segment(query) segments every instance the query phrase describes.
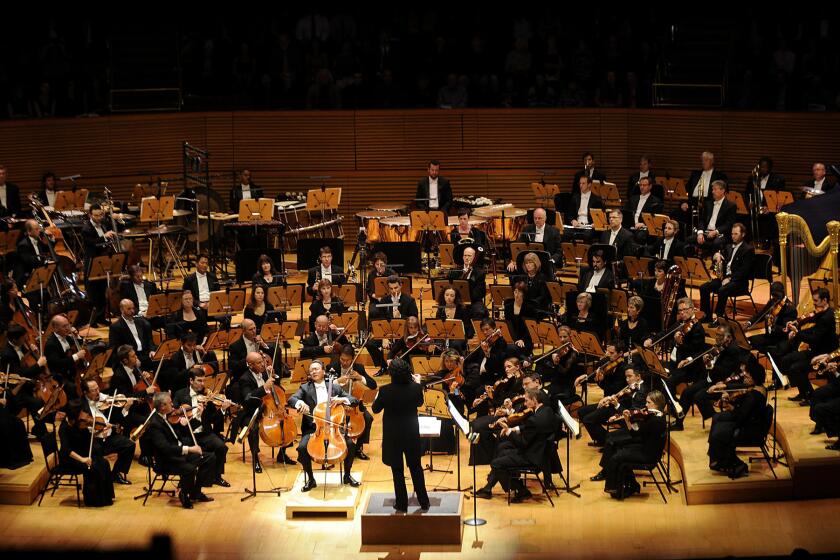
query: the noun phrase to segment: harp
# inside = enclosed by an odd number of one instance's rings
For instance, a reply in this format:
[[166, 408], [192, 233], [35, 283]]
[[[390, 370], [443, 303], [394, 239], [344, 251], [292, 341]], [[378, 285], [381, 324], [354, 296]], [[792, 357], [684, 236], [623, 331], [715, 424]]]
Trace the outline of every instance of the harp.
[[814, 240], [807, 222], [801, 216], [780, 212], [776, 217], [779, 228], [779, 238], [781, 261], [781, 278], [784, 283], [789, 278], [790, 283], [786, 288], [792, 300], [798, 303], [798, 312], [803, 313], [811, 310], [813, 305], [810, 297], [812, 290], [825, 286], [829, 291], [831, 298], [830, 302], [835, 311], [835, 320], [840, 328], [840, 308], [837, 301], [840, 296], [838, 273], [838, 248], [840, 244], [840, 222], [832, 220], [826, 224], [828, 235], [818, 243]]

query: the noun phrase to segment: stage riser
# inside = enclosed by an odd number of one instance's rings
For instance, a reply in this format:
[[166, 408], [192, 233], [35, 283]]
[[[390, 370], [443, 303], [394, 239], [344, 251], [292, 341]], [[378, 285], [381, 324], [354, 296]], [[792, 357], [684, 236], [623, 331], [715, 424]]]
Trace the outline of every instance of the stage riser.
[[407, 514], [396, 514], [390, 505], [385, 505], [386, 500], [394, 500], [394, 493], [372, 493], [369, 497], [361, 521], [362, 545], [461, 545], [463, 531], [462, 514], [463, 496], [459, 493], [433, 492], [429, 494], [432, 506], [427, 513], [421, 513], [415, 499], [411, 497]]

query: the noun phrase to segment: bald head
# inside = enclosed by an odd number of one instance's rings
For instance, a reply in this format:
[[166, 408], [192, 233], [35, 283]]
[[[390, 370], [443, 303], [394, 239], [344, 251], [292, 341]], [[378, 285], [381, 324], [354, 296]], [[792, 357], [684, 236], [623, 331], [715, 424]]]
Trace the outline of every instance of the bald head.
[[253, 371], [257, 373], [263, 373], [265, 370], [265, 363], [263, 358], [261, 354], [257, 352], [249, 352], [246, 357], [246, 363], [249, 368]]
[[135, 314], [135, 306], [132, 300], [128, 299], [124, 299], [120, 301], [120, 310], [123, 317], [133, 317]]
[[315, 323], [315, 327], [316, 331], [320, 334], [326, 334], [330, 330], [329, 325], [329, 319], [325, 315], [321, 315], [316, 318]]
[[254, 321], [250, 319], [244, 319], [241, 324], [243, 331], [243, 335], [249, 340], [253, 340], [257, 334], [256, 329], [256, 325]]

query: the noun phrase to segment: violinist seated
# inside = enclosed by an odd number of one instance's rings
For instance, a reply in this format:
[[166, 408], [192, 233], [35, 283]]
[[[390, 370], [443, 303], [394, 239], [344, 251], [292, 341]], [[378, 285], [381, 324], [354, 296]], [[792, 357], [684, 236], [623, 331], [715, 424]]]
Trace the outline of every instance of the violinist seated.
[[777, 354], [780, 345], [788, 339], [788, 333], [784, 331], [787, 323], [797, 318], [796, 306], [786, 298], [784, 285], [778, 281], [774, 281], [770, 287], [770, 298], [766, 305], [744, 325], [746, 331], [760, 322], [764, 329], [764, 333], [748, 337], [748, 341], [753, 348], [762, 352]]
[[212, 502], [213, 498], [206, 496], [201, 489], [212, 485], [214, 474], [214, 457], [203, 453], [202, 448], [194, 443], [186, 425], [181, 423], [182, 416], [173, 406], [171, 395], [167, 391], [155, 394], [153, 401], [155, 412], [152, 416], [147, 429], [143, 437], [147, 438], [149, 446], [153, 451], [156, 471], [180, 476], [180, 485], [179, 500], [185, 509], [193, 509], [193, 501], [204, 502]]
[[481, 341], [478, 349], [471, 354], [465, 362], [464, 367], [467, 372], [477, 372], [481, 384], [474, 389], [470, 382], [465, 389], [467, 398], [472, 398], [476, 395], [472, 392], [479, 387], [491, 385], [504, 376], [504, 361], [507, 357], [507, 344], [499, 331], [494, 320], [490, 318], [481, 320], [479, 337]]
[[346, 283], [346, 277], [341, 267], [333, 264], [333, 258], [332, 249], [328, 246], [322, 246], [319, 251], [319, 261], [317, 265], [308, 270], [307, 283], [306, 291], [311, 297], [315, 298], [318, 293], [318, 283], [323, 279], [331, 280], [330, 282], [337, 285]]
[[[148, 310], [150, 297], [159, 293], [157, 286], [152, 282], [144, 279], [142, 266], [134, 264], [127, 268], [128, 278], [120, 282], [120, 300], [128, 299], [133, 302], [139, 316], [145, 317]], [[161, 319], [155, 316], [152, 320], [154, 326], [154, 319]], [[162, 320], [160, 326], [163, 327]]]
[[356, 445], [351, 438], [346, 437], [337, 430], [316, 430], [316, 422], [313, 418], [317, 406], [330, 400], [330, 407], [341, 406], [354, 406], [358, 404], [358, 400], [344, 391], [338, 383], [324, 383], [325, 373], [323, 364], [316, 360], [311, 363], [309, 370], [309, 381], [300, 385], [294, 395], [289, 398], [288, 405], [304, 415], [301, 426], [302, 437], [298, 446], [298, 459], [306, 476], [306, 480], [301, 491], [307, 492], [317, 487], [312, 468], [312, 459], [307, 446], [312, 437], [322, 433], [326, 436], [331, 432], [332, 436], [342, 441], [346, 445], [347, 451], [343, 461], [343, 474], [342, 483], [356, 488], [361, 484], [353, 478], [351, 474], [354, 460], [356, 456]]
[[[33, 462], [33, 457], [29, 442], [25, 424], [18, 416], [20, 408], [15, 402], [16, 396], [12, 393], [13, 387], [10, 381], [7, 390], [0, 384], [0, 436], [3, 440], [0, 444], [0, 469], [17, 469]], [[45, 427], [41, 435], [47, 432]]]
[[141, 317], [135, 316], [136, 310], [133, 302], [127, 298], [120, 302], [120, 318], [109, 326], [109, 347], [115, 350], [123, 345], [129, 345], [135, 350], [144, 368], [149, 369], [154, 369], [153, 361], [155, 354], [155, 346], [152, 339], [152, 329], [149, 321]]
[[[467, 405], [480, 390], [481, 383], [475, 368], [465, 368], [464, 359], [456, 350], [445, 350], [441, 355], [441, 369], [434, 374], [426, 376], [423, 382], [426, 387], [446, 392], [455, 408], [465, 414], [467, 410]], [[457, 440], [454, 421], [445, 417], [441, 422], [441, 430], [439, 439], [429, 439], [430, 444], [423, 443], [424, 450], [433, 445], [433, 451], [451, 454], [455, 453], [457, 449]]]
[[720, 317], [724, 315], [728, 298], [733, 295], [748, 293], [748, 283], [751, 275], [755, 253], [753, 246], [744, 241], [746, 234], [746, 227], [740, 223], [732, 225], [731, 234], [732, 243], [726, 246], [722, 253], [716, 253], [712, 259], [721, 266], [723, 271], [723, 277], [714, 279], [701, 285], [700, 292], [701, 310], [706, 314], [703, 321], [712, 322], [710, 299], [713, 292], [718, 296], [714, 312]]
[[[739, 371], [741, 363], [746, 364], [748, 358], [735, 341], [731, 329], [728, 325], [717, 326], [715, 333], [715, 346], [705, 355], [697, 360], [703, 362], [705, 374], [698, 378], [681, 392], [679, 402], [684, 412], [689, 410], [696, 403], [704, 421], [710, 419], [714, 414], [713, 404], [710, 399], [704, 397], [713, 385], [723, 382], [733, 374]], [[683, 417], [678, 417], [672, 424], [671, 429], [679, 431], [683, 430]]]
[[17, 260], [15, 273], [14, 277], [19, 285], [24, 286], [29, 279], [34, 269], [44, 265], [46, 261], [52, 260], [50, 248], [45, 239], [45, 235], [39, 223], [35, 220], [27, 220], [25, 223], [25, 234], [17, 244]]
[[118, 407], [109, 403], [108, 397], [100, 392], [99, 386], [95, 380], [85, 380], [83, 384], [82, 410], [92, 416], [95, 420], [100, 419], [106, 422], [107, 428], [96, 434], [96, 439], [101, 446], [103, 455], [116, 454], [117, 458], [112, 470], [112, 479], [116, 484], [128, 485], [132, 483], [126, 478], [133, 459], [135, 447], [134, 442], [124, 435], [117, 433], [111, 419], [115, 423], [120, 421], [113, 416], [118, 415], [124, 418], [129, 415], [129, 410], [132, 402], [126, 399], [118, 411], [112, 411], [108, 409]]
[[346, 311], [347, 307], [334, 292], [332, 281], [323, 278], [318, 284], [317, 294], [309, 308], [310, 315], [309, 320], [309, 332], [315, 332], [315, 322], [316, 318], [323, 315], [328, 317], [333, 313], [342, 313]]
[[[272, 393], [275, 381], [279, 382], [279, 378], [274, 375], [274, 369], [263, 355], [256, 351], [250, 351], [246, 358], [247, 370], [238, 378], [238, 392], [243, 411], [236, 417], [239, 419], [237, 431], [241, 430], [250, 421], [257, 409], [261, 409], [263, 397]], [[260, 447], [259, 424], [255, 423], [254, 427], [248, 433], [249, 448], [251, 453], [253, 468], [256, 473], [261, 473], [262, 469], [259, 455]], [[284, 449], [279, 452], [277, 461], [295, 465], [295, 461], [288, 457]]]
[[721, 400], [722, 412], [714, 415], [708, 439], [709, 447], [710, 469], [725, 473], [732, 479], [740, 478], [748, 475], [749, 469], [748, 465], [738, 458], [736, 451], [737, 445], [752, 442], [764, 436], [765, 411], [767, 404], [767, 392], [763, 385], [765, 380], [765, 371], [762, 366], [753, 370], [746, 370], [743, 374], [743, 389], [739, 389], [737, 394], [732, 392], [723, 394]]
[[613, 498], [621, 500], [633, 494], [640, 492], [641, 488], [635, 478], [631, 466], [635, 464], [655, 464], [661, 459], [665, 444], [666, 430], [666, 421], [663, 414], [666, 406], [666, 397], [659, 391], [652, 391], [646, 395], [644, 408], [636, 410], [625, 410], [609, 420], [621, 423], [621, 428], [610, 433], [600, 460], [601, 471], [589, 480], [596, 481], [605, 480], [605, 490]]
[[506, 377], [491, 386], [485, 387], [484, 393], [478, 396], [473, 402], [471, 407], [477, 416], [470, 422], [471, 431], [479, 436], [470, 452], [469, 465], [480, 465], [489, 464], [495, 456], [496, 446], [498, 439], [495, 431], [498, 420], [516, 412], [521, 412], [524, 408], [524, 401], [523, 392], [529, 388], [537, 388], [542, 389], [540, 375], [535, 372], [523, 372], [521, 362], [516, 358], [509, 358], [505, 362]]
[[578, 292], [596, 293], [598, 288], [613, 288], [615, 284], [613, 273], [607, 266], [603, 251], [599, 249], [592, 252], [592, 267], [582, 273], [578, 285]]
[[391, 345], [386, 362], [389, 366], [392, 360], [396, 358], [401, 358], [410, 361], [410, 356], [426, 356], [434, 354], [440, 350], [421, 328], [417, 317], [411, 316], [406, 319], [406, 328], [404, 338], [396, 339]]
[[37, 411], [44, 405], [43, 401], [34, 394], [34, 387], [33, 383], [38, 377], [46, 374], [47, 359], [43, 356], [38, 356], [37, 345], [28, 342], [28, 334], [24, 328], [14, 322], [8, 328], [5, 346], [0, 357], [0, 369], [3, 373], [7, 372], [16, 373], [25, 380], [26, 386], [17, 390], [14, 400], [16, 413], [25, 407], [34, 422], [32, 433], [39, 436], [46, 431], [44, 420], [39, 417]]
[[590, 376], [580, 375], [574, 379], [574, 386], [565, 390], [561, 395], [565, 406], [581, 399], [576, 392], [576, 388], [586, 382], [589, 378], [593, 379], [602, 390], [604, 395], [610, 395], [618, 393], [625, 385], [625, 369], [636, 367], [632, 358], [620, 342], [611, 342], [606, 345], [606, 354], [603, 359], [596, 364], [595, 369]]
[[677, 301], [677, 325], [683, 325], [677, 329], [676, 325], [645, 340], [644, 347], [651, 348], [654, 340], [660, 340], [670, 331], [675, 330], [673, 337], [675, 345], [671, 353], [667, 367], [670, 371], [670, 375], [667, 381], [672, 394], [676, 396], [676, 387], [681, 384], [695, 382], [702, 374], [703, 364], [699, 360], [687, 365], [691, 358], [700, 354], [708, 348], [705, 339], [705, 331], [695, 314], [695, 309], [691, 298], [682, 298]]
[[[140, 361], [132, 347], [128, 345], [121, 345], [116, 352], [118, 363], [113, 366], [113, 375], [110, 382], [109, 392], [138, 399], [128, 410], [128, 413], [114, 420], [123, 426], [124, 433], [130, 433], [137, 427], [144, 424], [150, 410], [151, 399], [159, 389], [152, 382], [154, 377], [147, 372], [143, 372]], [[141, 438], [141, 464], [143, 464], [148, 456], [144, 447], [144, 440]], [[142, 381], [144, 385], [137, 385]]]
[[220, 286], [217, 278], [213, 272], [209, 270], [209, 257], [205, 254], [199, 254], [196, 260], [196, 271], [186, 276], [183, 283], [183, 290], [192, 292], [194, 302], [198, 302], [198, 305], [202, 310], [207, 311], [209, 306], [210, 296], [212, 292], [219, 290]]
[[184, 290], [181, 295], [181, 302], [180, 309], [167, 317], [166, 334], [168, 338], [179, 338], [185, 332], [193, 332], [196, 336], [199, 344], [205, 344], [209, 330], [206, 311], [195, 305], [195, 301], [192, 292]]
[[[83, 488], [84, 503], [86, 507], [103, 507], [112, 505], [115, 497], [110, 464], [106, 458], [101, 444], [95, 436], [97, 431], [102, 430], [107, 424], [100, 419], [94, 427], [92, 416], [83, 410], [81, 402], [76, 400], [69, 403], [65, 419], [58, 429], [58, 436], [60, 441], [59, 460], [63, 471], [83, 475], [84, 479]], [[92, 435], [94, 435], [94, 446], [90, 445]]]
[[[363, 395], [365, 390], [374, 390], [378, 387], [376, 381], [367, 373], [362, 365], [354, 362], [355, 354], [353, 347], [346, 344], [341, 350], [338, 361], [334, 361], [328, 366], [327, 371], [334, 375], [339, 375], [336, 380], [343, 390], [350, 394]], [[356, 458], [363, 460], [370, 459], [363, 451], [364, 445], [370, 443], [370, 434], [373, 417], [366, 407], [361, 397], [358, 397], [360, 410], [363, 414], [365, 426], [364, 431], [356, 440]]]
[[781, 372], [787, 374], [792, 385], [797, 387], [799, 393], [788, 400], [805, 402], [805, 407], [814, 391], [809, 380], [810, 362], [814, 356], [831, 352], [838, 346], [838, 338], [835, 330], [834, 315], [830, 305], [830, 292], [825, 288], [819, 288], [812, 292], [814, 312], [787, 323], [786, 328], [788, 339], [782, 352], [787, 352], [776, 362]]
[[647, 320], [640, 315], [644, 307], [644, 300], [638, 296], [632, 296], [628, 299], [627, 310], [627, 318], [618, 321], [618, 327], [615, 333], [616, 339], [627, 345], [628, 348], [637, 344], [641, 345], [650, 335], [650, 329]]
[[84, 341], [77, 336], [78, 332], [64, 314], [56, 314], [51, 321], [53, 332], [46, 340], [44, 344], [44, 355], [47, 360], [47, 367], [57, 381], [63, 385], [68, 394], [76, 392], [73, 383], [76, 373], [76, 364], [85, 359], [86, 351], [83, 347]]
[[539, 361], [536, 368], [547, 385], [548, 392], [551, 396], [553, 402], [560, 398], [565, 407], [581, 400], [576, 391], [575, 381], [580, 375], [581, 371], [578, 362], [580, 356], [571, 343], [570, 334], [570, 328], [564, 325], [558, 328], [558, 334], [560, 345], [549, 357]]
[[441, 320], [454, 320], [461, 321], [464, 328], [465, 337], [461, 339], [451, 339], [447, 342], [449, 346], [463, 353], [467, 351], [467, 342], [475, 335], [474, 328], [470, 319], [470, 314], [467, 308], [462, 301], [460, 292], [451, 286], [441, 291], [437, 301], [437, 308], [434, 318]]
[[329, 357], [340, 352], [342, 346], [349, 343], [345, 336], [342, 334], [342, 330], [335, 325], [331, 323], [328, 317], [324, 315], [320, 315], [315, 319], [314, 330], [307, 336], [301, 340], [301, 347], [300, 354], [301, 358], [308, 359], [325, 357]]
[[187, 408], [192, 409], [192, 415], [188, 420], [196, 440], [204, 453], [213, 457], [214, 477], [211, 484], [223, 487], [231, 487], [223, 477], [228, 449], [226, 444], [219, 434], [219, 428], [225, 426], [222, 411], [228, 409], [232, 403], [224, 399], [219, 406], [209, 399], [205, 385], [205, 374], [203, 370], [190, 369], [189, 386], [175, 392], [172, 397], [174, 408]]
[[[468, 314], [471, 319], [481, 319], [487, 316], [487, 312], [485, 301], [487, 292], [486, 283], [486, 269], [476, 262], [476, 249], [472, 246], [467, 246], [461, 254], [462, 268], [451, 271], [448, 276], [448, 280], [467, 280], [469, 289], [471, 302], [468, 308]], [[456, 253], [456, 262], [459, 260]]]
[[197, 334], [185, 330], [180, 336], [181, 345], [178, 351], [174, 352], [168, 359], [165, 365], [161, 367], [161, 372], [158, 380], [162, 390], [178, 391], [189, 386], [189, 379], [192, 371], [202, 371], [206, 375], [215, 375], [219, 370], [218, 359], [213, 351], [207, 351], [199, 344]]
[[[262, 352], [275, 357], [273, 364], [275, 370], [282, 373], [283, 377], [287, 376], [286, 368], [282, 361], [282, 357], [279, 352], [275, 352], [276, 344], [266, 344], [258, 333], [256, 326], [253, 320], [249, 319], [244, 319], [241, 324], [243, 332], [242, 337], [229, 346], [229, 372], [233, 381], [237, 381], [244, 372], [246, 372], [248, 367], [246, 358], [248, 354], [254, 352], [258, 354]], [[303, 354], [301, 357], [306, 358]]]
[[649, 390], [648, 385], [644, 382], [640, 372], [641, 368], [627, 367], [625, 371], [626, 387], [617, 393], [602, 398], [598, 403], [581, 407], [577, 413], [593, 441], [588, 444], [594, 447], [604, 447], [608, 431], [602, 426], [615, 414], [627, 409], [636, 409], [644, 407], [645, 398]]
[[396, 319], [419, 316], [417, 305], [414, 299], [409, 295], [402, 293], [402, 285], [398, 276], [394, 275], [389, 277], [387, 281], [389, 293], [370, 306], [369, 318], [371, 321], [379, 319]]
[[513, 287], [513, 298], [504, 300], [504, 317], [509, 329], [513, 341], [512, 345], [508, 345], [507, 354], [518, 356], [522, 359], [532, 354], [534, 345], [524, 319], [537, 319], [536, 314], [530, 303], [526, 298], [526, 282], [519, 281]]
[[[91, 265], [94, 258], [112, 254], [117, 240], [117, 232], [113, 231], [113, 226], [104, 219], [105, 212], [97, 202], [90, 206], [88, 213], [88, 219], [84, 221], [81, 230], [81, 235], [84, 247], [85, 261], [84, 267], [86, 280], [91, 270]], [[91, 326], [102, 324], [108, 325], [107, 319], [105, 315], [106, 305], [106, 292], [108, 287], [106, 278], [101, 280], [86, 281], [85, 285], [91, 305], [97, 310], [97, 316], [92, 319]]]
[[[838, 368], [837, 355], [840, 354], [840, 348], [831, 354], [825, 354], [815, 357], [812, 362], [817, 365], [834, 355], [833, 361], [825, 363], [823, 373], [830, 379], [827, 384], [815, 390], [811, 399], [810, 418], [815, 424], [811, 434], [816, 435], [824, 434], [829, 437], [840, 436], [840, 372]], [[840, 450], [840, 439], [825, 447], [830, 450]]]
[[488, 476], [486, 485], [476, 492], [476, 497], [488, 499], [492, 497], [492, 489], [498, 481], [506, 492], [513, 490], [512, 502], [519, 503], [529, 498], [531, 493], [520, 479], [512, 479], [509, 473], [509, 469], [520, 467], [537, 467], [544, 468], [546, 463], [546, 447], [550, 438], [556, 434], [559, 421], [551, 407], [547, 405], [548, 399], [544, 392], [537, 389], [531, 389], [525, 392], [525, 407], [533, 411], [520, 426], [510, 427], [504, 419], [498, 423], [501, 428], [501, 439], [497, 447], [496, 456], [491, 463], [491, 471]]
[[384, 277], [385, 278], [392, 276], [398, 276], [397, 272], [392, 268], [387, 266], [387, 255], [382, 252], [377, 252], [372, 257], [373, 264], [372, 268], [368, 274], [366, 285], [366, 293], [371, 303], [376, 302], [375, 293], [375, 279]]

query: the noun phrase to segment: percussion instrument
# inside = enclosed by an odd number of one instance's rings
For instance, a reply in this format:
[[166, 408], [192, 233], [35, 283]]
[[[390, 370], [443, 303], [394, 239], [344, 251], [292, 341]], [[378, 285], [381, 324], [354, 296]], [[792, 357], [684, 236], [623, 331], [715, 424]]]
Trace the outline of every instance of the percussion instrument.
[[495, 206], [476, 209], [474, 213], [476, 216], [486, 218], [490, 220], [487, 233], [490, 238], [496, 241], [516, 241], [520, 233], [526, 222], [527, 211], [523, 209], [518, 209], [510, 205], [493, 205]]
[[405, 212], [408, 210], [408, 206], [404, 204], [398, 203], [381, 203], [369, 206], [369, 210], [380, 211], [388, 211], [400, 213], [401, 212]]
[[385, 218], [380, 220], [380, 226], [381, 240], [387, 242], [419, 242], [422, 235], [422, 230], [416, 229], [412, 229], [410, 225], [410, 218], [407, 216], [399, 216], [395, 217]]
[[382, 240], [380, 230], [380, 220], [384, 218], [389, 218], [398, 217], [397, 213], [393, 211], [375, 210], [367, 210], [356, 214], [366, 231], [368, 243], [376, 243]]

